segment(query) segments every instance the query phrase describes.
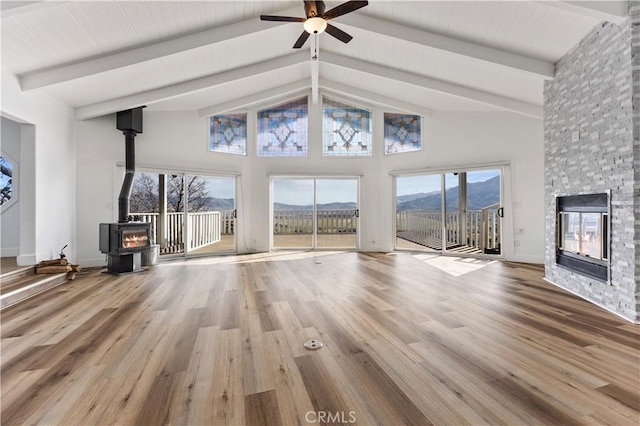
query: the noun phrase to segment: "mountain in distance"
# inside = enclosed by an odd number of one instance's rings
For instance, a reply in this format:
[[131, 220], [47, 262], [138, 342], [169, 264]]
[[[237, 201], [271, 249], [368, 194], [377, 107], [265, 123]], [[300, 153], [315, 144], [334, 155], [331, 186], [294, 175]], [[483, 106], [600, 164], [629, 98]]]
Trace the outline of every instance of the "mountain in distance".
[[[333, 203], [317, 204], [317, 210], [356, 210], [356, 202], [331, 202]], [[312, 211], [314, 206], [310, 205], [294, 205], [276, 202], [274, 205], [274, 211]]]
[[[467, 186], [467, 210], [480, 210], [487, 206], [495, 204], [500, 202], [500, 177], [496, 176], [485, 181], [470, 183]], [[440, 210], [441, 206], [441, 196], [439, 191], [430, 193], [425, 196], [406, 201], [397, 198], [397, 211], [410, 210]], [[457, 210], [459, 207], [459, 188], [457, 186], [446, 190], [447, 210]]]
[[410, 194], [399, 196], [396, 197], [397, 203], [404, 202], [408, 202], [412, 201], [416, 199], [423, 198], [430, 195], [438, 193], [439, 195], [439, 191], [432, 191], [434, 192], [424, 193], [422, 192], [418, 193]]
[[234, 198], [225, 199], [212, 197], [207, 197], [207, 206], [206, 210], [211, 212], [211, 210], [215, 211], [234, 210]]

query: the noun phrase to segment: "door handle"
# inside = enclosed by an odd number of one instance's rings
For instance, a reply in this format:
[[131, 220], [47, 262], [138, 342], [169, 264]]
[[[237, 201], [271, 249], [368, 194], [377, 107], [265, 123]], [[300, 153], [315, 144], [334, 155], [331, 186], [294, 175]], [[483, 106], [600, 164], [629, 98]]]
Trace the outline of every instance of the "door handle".
[[237, 218], [237, 209], [234, 209], [232, 213], [232, 218], [235, 219]]
[[354, 213], [354, 217], [359, 218], [359, 209], [356, 209]]
[[498, 216], [502, 218], [504, 217], [504, 208], [502, 207], [500, 207], [497, 211]]

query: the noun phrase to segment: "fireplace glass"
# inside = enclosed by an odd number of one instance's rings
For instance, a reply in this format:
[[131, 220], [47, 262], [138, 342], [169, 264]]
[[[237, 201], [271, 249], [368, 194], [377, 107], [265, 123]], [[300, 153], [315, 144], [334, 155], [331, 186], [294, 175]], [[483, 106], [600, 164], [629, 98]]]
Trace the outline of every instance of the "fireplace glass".
[[609, 197], [607, 193], [593, 194], [557, 197], [557, 242], [556, 263], [577, 272], [605, 281], [609, 281]]
[[122, 248], [132, 248], [145, 247], [149, 245], [148, 237], [148, 233], [146, 229], [122, 229]]
[[607, 260], [607, 245], [604, 236], [606, 234], [605, 230], [608, 222], [608, 214], [603, 213], [560, 212], [559, 220], [561, 228], [559, 246], [561, 250], [583, 255], [591, 258]]

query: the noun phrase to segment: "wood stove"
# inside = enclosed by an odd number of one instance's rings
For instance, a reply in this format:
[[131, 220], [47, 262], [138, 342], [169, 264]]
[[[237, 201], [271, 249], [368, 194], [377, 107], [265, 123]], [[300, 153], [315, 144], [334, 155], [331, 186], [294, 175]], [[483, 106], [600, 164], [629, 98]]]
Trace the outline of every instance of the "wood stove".
[[108, 255], [108, 272], [117, 274], [142, 271], [141, 252], [149, 252], [151, 245], [151, 230], [150, 223], [138, 222], [132, 222], [129, 213], [129, 204], [135, 173], [135, 137], [138, 133], [142, 133], [142, 107], [118, 112], [116, 118], [116, 128], [122, 131], [125, 137], [125, 176], [118, 200], [118, 223], [100, 223], [100, 229], [99, 250]]
[[108, 271], [114, 273], [138, 272], [142, 270], [141, 265], [141, 253], [150, 250], [151, 236], [151, 232], [150, 223], [142, 222], [130, 222], [126, 223], [104, 223], [100, 224], [100, 251], [108, 255]]

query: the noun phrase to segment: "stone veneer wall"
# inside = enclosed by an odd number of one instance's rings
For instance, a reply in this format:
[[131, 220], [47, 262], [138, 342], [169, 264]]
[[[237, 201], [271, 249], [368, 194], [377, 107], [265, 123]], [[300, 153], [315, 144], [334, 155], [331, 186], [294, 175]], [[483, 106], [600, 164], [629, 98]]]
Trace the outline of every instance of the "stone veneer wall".
[[635, 254], [636, 308], [636, 322], [640, 322], [640, 248], [640, 212], [640, 2], [636, 1], [630, 1], [630, 14], [632, 26], [631, 43], [633, 94], [632, 100], [633, 108], [633, 148], [635, 177], [634, 194], [635, 238], [634, 244], [636, 248]]
[[[640, 269], [640, 250], [635, 250], [638, 244], [636, 228], [640, 229], [634, 217], [640, 207], [637, 165], [640, 160], [640, 121], [633, 109], [633, 102], [640, 106], [640, 99], [636, 96], [640, 85], [640, 68], [632, 66], [632, 32], [635, 43], [633, 64], [640, 63], [640, 47], [637, 29], [632, 24], [640, 14], [636, 2], [631, 2], [630, 17], [619, 25], [607, 23], [600, 25], [572, 51], [556, 64], [556, 77], [545, 84], [544, 97], [545, 181], [545, 228], [546, 232], [545, 275], [548, 280], [633, 321], [638, 320], [638, 306], [637, 274]], [[555, 196], [562, 195], [599, 193], [611, 190], [611, 283], [604, 283], [571, 271], [555, 264], [556, 237]], [[573, 143], [572, 134], [579, 130], [579, 141]]]

